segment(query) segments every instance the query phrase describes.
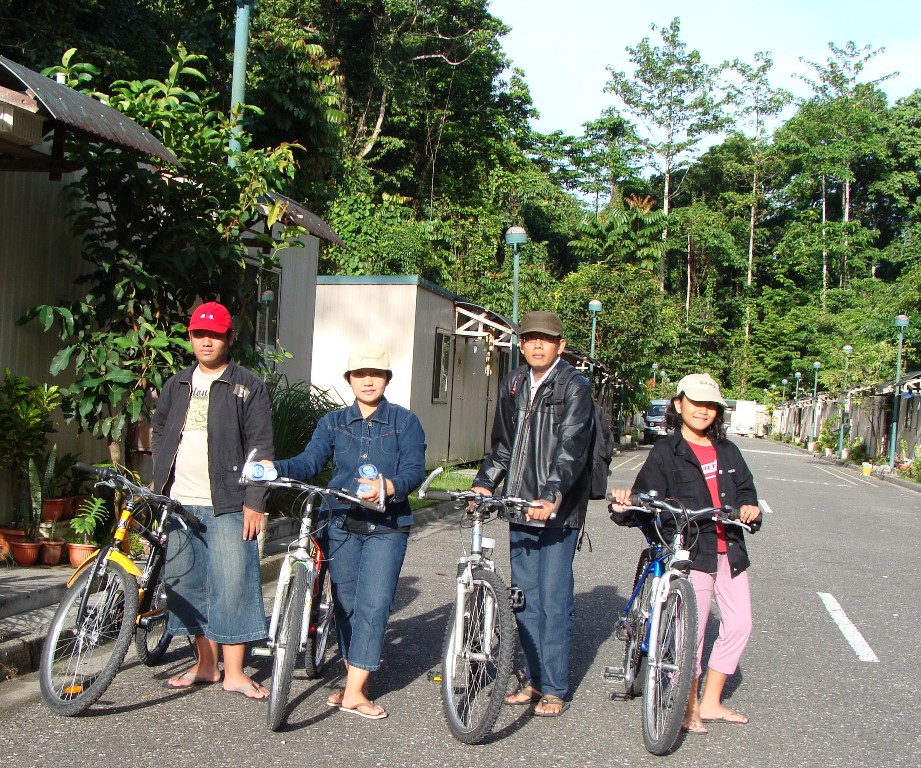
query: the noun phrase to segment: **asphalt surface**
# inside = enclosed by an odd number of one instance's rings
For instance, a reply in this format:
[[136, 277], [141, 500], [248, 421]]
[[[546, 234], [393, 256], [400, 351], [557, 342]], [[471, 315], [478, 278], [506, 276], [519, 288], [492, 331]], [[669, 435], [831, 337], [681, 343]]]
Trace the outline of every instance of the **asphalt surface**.
[[[264, 705], [212, 687], [180, 691], [163, 688], [163, 681], [189, 664], [188, 650], [177, 641], [161, 668], [139, 666], [133, 653], [103, 699], [84, 716], [69, 719], [53, 716], [39, 702], [34, 674], [0, 686], [0, 762], [24, 766], [71, 765], [90, 761], [99, 767], [154, 763], [168, 766], [327, 764], [341, 766], [607, 766], [685, 763], [742, 766], [915, 766], [921, 746], [921, 684], [916, 650], [921, 642], [921, 612], [914, 582], [921, 563], [921, 494], [823, 461], [794, 449], [763, 440], [739, 440], [766, 508], [764, 529], [749, 541], [756, 627], [738, 674], [729, 680], [727, 703], [752, 718], [748, 726], [714, 724], [709, 735], [682, 737], [674, 754], [658, 759], [644, 751], [641, 732], [641, 701], [620, 698], [618, 684], [603, 680], [603, 667], [620, 664], [623, 645], [612, 637], [613, 616], [623, 603], [633, 575], [642, 535], [610, 524], [601, 501], [591, 503], [588, 528], [592, 545], [576, 555], [576, 625], [573, 638], [572, 707], [562, 718], [532, 718], [524, 707], [505, 707], [488, 742], [472, 748], [454, 741], [444, 723], [438, 687], [426, 675], [438, 662], [453, 589], [454, 563], [467, 539], [454, 516], [422, 526], [412, 536], [387, 637], [383, 667], [373, 678], [372, 695], [391, 715], [383, 721], [368, 721], [327, 708], [325, 698], [343, 680], [339, 665], [331, 663], [319, 681], [295, 677], [287, 728], [275, 734], [266, 729]], [[611, 485], [629, 487], [647, 451], [615, 456]], [[508, 562], [502, 523], [491, 523], [486, 532], [497, 539], [497, 562]], [[253, 661], [256, 678], [270, 683], [267, 661]], [[878, 661], [863, 661], [868, 647]]]

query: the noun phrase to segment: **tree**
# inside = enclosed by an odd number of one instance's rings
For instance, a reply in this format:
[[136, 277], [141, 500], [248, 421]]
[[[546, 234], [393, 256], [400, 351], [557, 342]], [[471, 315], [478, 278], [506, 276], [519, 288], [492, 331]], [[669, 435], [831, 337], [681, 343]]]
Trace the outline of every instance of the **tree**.
[[[164, 380], [181, 367], [190, 347], [183, 335], [188, 312], [199, 297], [220, 299], [236, 314], [255, 298], [246, 289], [243, 233], [263, 216], [260, 203], [268, 190], [277, 189], [294, 174], [294, 147], [286, 144], [270, 150], [253, 150], [245, 133], [239, 135], [240, 149], [233, 153], [233, 168], [227, 163], [232, 121], [211, 106], [216, 95], [202, 95], [184, 86], [190, 79], [204, 80], [193, 65], [199, 58], [179, 48], [166, 81], [115, 81], [105, 101], [152, 131], [183, 162], [182, 172], [143, 164], [123, 152], [90, 143], [79, 144], [72, 153], [84, 162], [87, 170], [70, 187], [77, 202], [71, 217], [74, 233], [82, 239], [82, 254], [91, 270], [77, 280], [87, 288], [82, 300], [32, 308], [23, 320], [38, 319], [47, 332], [55, 325], [64, 344], [50, 365], [53, 376], [73, 367], [75, 383], [63, 389], [65, 415], [81, 429], [107, 440], [112, 461], [120, 463], [125, 428], [141, 416], [149, 389], [159, 390]], [[71, 63], [72, 49], [54, 71], [63, 74], [71, 86], [92, 91], [93, 66]], [[290, 231], [280, 240], [248, 233], [271, 249], [286, 245]], [[246, 350], [247, 329], [241, 328], [241, 352]], [[262, 258], [266, 264], [274, 263], [274, 250]]]
[[[660, 33], [664, 45], [654, 48], [647, 36], [635, 47], [626, 47], [636, 71], [631, 75], [608, 68], [612, 78], [605, 87], [624, 104], [625, 110], [650, 127], [652, 135], [642, 139], [643, 145], [649, 154], [651, 163], [663, 176], [662, 206], [667, 218], [675, 191], [671, 188], [675, 171], [686, 166], [703, 138], [718, 131], [725, 123], [722, 108], [725, 97], [716, 91], [721, 69], [704, 64], [698, 51], [689, 51], [680, 38], [680, 21], [676, 16], [666, 29], [652, 25], [652, 31]], [[665, 291], [665, 265], [663, 253], [659, 266], [659, 289]]]

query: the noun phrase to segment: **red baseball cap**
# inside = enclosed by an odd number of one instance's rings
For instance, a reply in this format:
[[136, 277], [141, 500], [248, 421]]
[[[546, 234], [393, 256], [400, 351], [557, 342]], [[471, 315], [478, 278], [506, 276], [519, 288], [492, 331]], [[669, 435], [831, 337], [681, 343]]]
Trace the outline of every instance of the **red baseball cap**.
[[226, 333], [233, 329], [231, 314], [222, 304], [215, 302], [207, 302], [202, 304], [193, 311], [188, 326], [188, 330], [207, 330], [218, 333]]

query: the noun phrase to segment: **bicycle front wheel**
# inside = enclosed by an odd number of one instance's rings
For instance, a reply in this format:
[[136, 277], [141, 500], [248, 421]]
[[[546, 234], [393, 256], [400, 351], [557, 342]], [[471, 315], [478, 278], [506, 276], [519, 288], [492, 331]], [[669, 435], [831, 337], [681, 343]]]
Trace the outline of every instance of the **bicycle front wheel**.
[[464, 595], [463, 602], [454, 608], [463, 615], [462, 630], [459, 636], [457, 622], [453, 616], [447, 632], [443, 662], [442, 694], [444, 711], [449, 728], [454, 737], [466, 744], [478, 744], [492, 729], [503, 703], [512, 669], [515, 647], [515, 624], [505, 585], [496, 573], [483, 569], [473, 571], [473, 589]]
[[162, 557], [158, 557], [151, 571], [147, 587], [139, 605], [139, 615], [144, 623], [138, 624], [135, 636], [135, 647], [138, 658], [145, 666], [155, 666], [161, 662], [172, 640], [172, 636], [167, 630], [166, 597], [164, 575], [164, 565]]
[[267, 724], [272, 731], [277, 731], [283, 723], [296, 659], [299, 649], [302, 624], [305, 615], [309, 616], [310, 608], [308, 593], [308, 568], [314, 568], [313, 564], [296, 561], [292, 564], [291, 579], [284, 597], [283, 609], [274, 649], [273, 673], [268, 705]]
[[334, 619], [332, 589], [327, 567], [323, 567], [318, 578], [319, 585], [315, 592], [319, 599], [315, 599], [311, 619], [312, 624], [305, 648], [305, 672], [308, 679], [315, 679], [321, 674], [326, 662], [328, 646]]
[[[642, 695], [646, 669], [646, 653], [643, 648], [645, 640], [650, 604], [652, 578], [646, 578], [626, 618], [629, 629], [623, 660], [625, 695], [634, 698]], [[633, 584], [634, 591], [651, 560], [651, 548], [645, 548], [641, 553], [638, 563]]]
[[138, 605], [137, 581], [117, 563], [108, 560], [100, 573], [94, 576], [96, 565], [89, 566], [67, 591], [53, 618], [43, 649], [40, 664], [40, 687], [43, 701], [56, 715], [71, 716], [82, 713], [101, 697], [116, 675], [126, 655], [134, 631]]
[[673, 578], [665, 603], [662, 607], [657, 634], [656, 663], [647, 666], [643, 712], [643, 732], [645, 745], [650, 754], [666, 755], [674, 746], [687, 703], [695, 656], [697, 625], [696, 599], [690, 582], [683, 578]]

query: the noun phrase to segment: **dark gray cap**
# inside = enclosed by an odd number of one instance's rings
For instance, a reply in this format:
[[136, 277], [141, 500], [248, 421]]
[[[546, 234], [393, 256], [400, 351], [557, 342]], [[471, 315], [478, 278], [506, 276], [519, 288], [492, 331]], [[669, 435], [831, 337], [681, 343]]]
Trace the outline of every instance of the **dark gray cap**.
[[555, 313], [547, 311], [532, 311], [524, 315], [521, 320], [519, 335], [523, 335], [529, 333], [542, 333], [548, 335], [563, 338], [563, 328], [561, 320]]

